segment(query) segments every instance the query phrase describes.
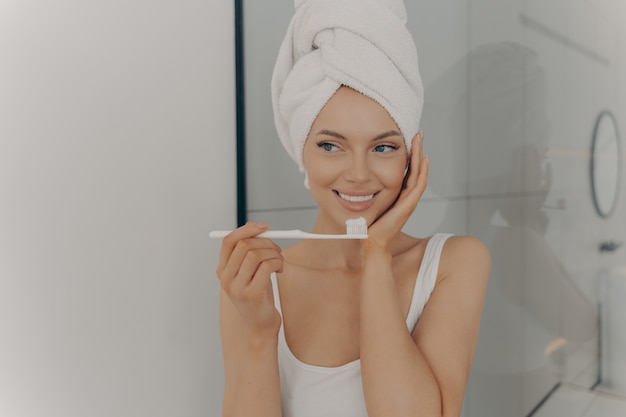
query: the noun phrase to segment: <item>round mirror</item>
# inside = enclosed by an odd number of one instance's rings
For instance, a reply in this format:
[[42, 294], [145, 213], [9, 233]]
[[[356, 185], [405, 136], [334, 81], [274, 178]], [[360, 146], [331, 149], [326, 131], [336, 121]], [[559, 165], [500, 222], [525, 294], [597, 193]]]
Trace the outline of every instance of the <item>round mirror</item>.
[[619, 136], [616, 122], [614, 117], [609, 111], [603, 111], [599, 115], [594, 129], [591, 152], [591, 182], [593, 199], [595, 207], [599, 215], [605, 218], [609, 217], [616, 205], [617, 201], [620, 180], [621, 160]]

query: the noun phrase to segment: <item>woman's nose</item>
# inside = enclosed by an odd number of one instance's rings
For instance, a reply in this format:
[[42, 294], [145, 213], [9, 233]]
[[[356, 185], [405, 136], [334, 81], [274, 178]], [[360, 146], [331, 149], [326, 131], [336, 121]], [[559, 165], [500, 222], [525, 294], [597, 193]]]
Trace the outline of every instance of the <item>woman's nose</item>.
[[368, 180], [370, 173], [367, 158], [363, 157], [354, 157], [350, 158], [349, 165], [345, 171], [345, 177], [347, 181], [354, 182], [364, 182]]

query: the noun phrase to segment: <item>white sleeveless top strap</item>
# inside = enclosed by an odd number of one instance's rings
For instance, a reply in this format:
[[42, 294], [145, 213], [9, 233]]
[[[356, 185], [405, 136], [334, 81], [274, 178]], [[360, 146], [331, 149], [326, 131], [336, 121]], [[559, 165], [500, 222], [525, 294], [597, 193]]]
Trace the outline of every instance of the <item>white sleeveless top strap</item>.
[[419, 269], [409, 310], [406, 319], [407, 327], [411, 333], [414, 329], [416, 324], [423, 311], [426, 304], [429, 299], [431, 294], [434, 289], [439, 267], [440, 256], [445, 242], [452, 234], [444, 234], [440, 233], [432, 236], [427, 244], [421, 265]]
[[[358, 359], [338, 367], [323, 367], [303, 363], [292, 353], [287, 344], [283, 328], [281, 324], [278, 343], [278, 355], [283, 413], [283, 417], [367, 417], [367, 413], [362, 389], [361, 378], [360, 360]], [[408, 314], [406, 319], [407, 329], [412, 332], [434, 288], [438, 272], [440, 256], [445, 242], [452, 234], [436, 234], [428, 241], [418, 273]], [[276, 309], [283, 316], [276, 275], [272, 274], [271, 278]]]

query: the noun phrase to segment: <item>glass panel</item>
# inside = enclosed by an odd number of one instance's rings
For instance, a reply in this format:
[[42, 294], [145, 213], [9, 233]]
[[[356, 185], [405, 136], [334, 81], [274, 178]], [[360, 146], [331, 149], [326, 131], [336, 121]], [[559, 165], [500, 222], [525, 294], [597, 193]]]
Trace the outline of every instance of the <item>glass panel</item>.
[[[589, 175], [591, 137], [598, 112], [612, 109], [617, 126], [626, 125], [626, 78], [621, 76], [626, 58], [626, 35], [618, 29], [626, 23], [626, 6], [618, 2], [590, 2], [583, 0], [513, 0], [446, 0], [434, 2], [406, 0], [409, 28], [416, 41], [426, 96], [422, 127], [425, 132], [425, 153], [432, 159], [429, 186], [422, 204], [406, 226], [406, 231], [417, 236], [442, 231], [478, 236], [490, 249], [493, 263], [478, 345], [463, 410], [463, 417], [582, 416], [603, 417], [602, 410], [617, 406], [597, 394], [599, 389], [626, 395], [626, 331], [626, 309], [621, 301], [626, 297], [626, 253], [618, 244], [626, 239], [626, 212], [618, 201], [613, 217], [603, 220], [594, 212]], [[275, 132], [271, 110], [270, 79], [275, 57], [294, 7], [290, 0], [245, 1], [245, 54], [249, 217], [258, 220], [271, 218], [274, 227], [305, 228], [314, 221], [316, 204], [302, 184], [304, 179], [281, 146]], [[607, 190], [615, 190], [614, 183], [597, 187], [601, 206], [612, 206]], [[598, 249], [601, 243], [616, 243], [616, 251], [599, 253]], [[616, 170], [604, 164], [597, 168], [614, 176]], [[624, 155], [613, 149], [610, 154], [623, 159]]]

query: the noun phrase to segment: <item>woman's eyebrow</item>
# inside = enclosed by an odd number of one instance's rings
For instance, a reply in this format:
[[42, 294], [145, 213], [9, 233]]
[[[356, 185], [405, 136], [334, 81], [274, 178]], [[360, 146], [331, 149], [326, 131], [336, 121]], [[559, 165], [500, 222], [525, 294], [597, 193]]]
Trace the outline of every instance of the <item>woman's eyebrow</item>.
[[394, 130], [391, 130], [380, 134], [373, 138], [373, 141], [377, 141], [392, 136], [398, 136], [402, 137], [402, 134]]
[[343, 135], [337, 132], [330, 130], [326, 129], [322, 129], [316, 134], [318, 135], [322, 135], [331, 136], [339, 139], [346, 140], [348, 139]]
[[[343, 140], [348, 140], [345, 136], [335, 131], [326, 129], [321, 129], [316, 135], [325, 135], [334, 137]], [[391, 136], [398, 136], [402, 137], [402, 134], [394, 130], [389, 130], [391, 131], [384, 132], [374, 137], [371, 141], [376, 141], [384, 139]]]

